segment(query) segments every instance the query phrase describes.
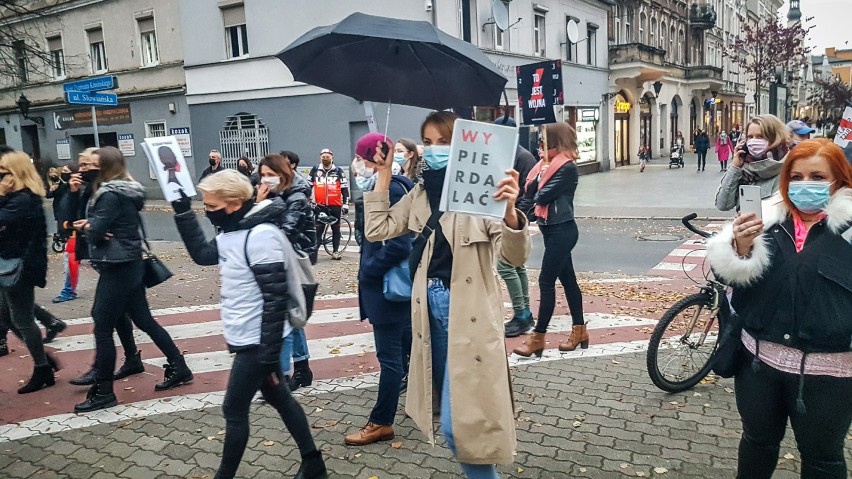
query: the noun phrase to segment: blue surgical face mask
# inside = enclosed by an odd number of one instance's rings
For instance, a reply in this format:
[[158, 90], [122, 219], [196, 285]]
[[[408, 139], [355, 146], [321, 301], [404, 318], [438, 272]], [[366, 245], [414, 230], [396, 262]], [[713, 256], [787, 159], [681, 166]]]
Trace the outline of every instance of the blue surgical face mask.
[[828, 205], [830, 198], [830, 190], [831, 182], [819, 181], [794, 181], [789, 183], [788, 192], [788, 197], [798, 210], [804, 213], [809, 214], [817, 213], [823, 210]]
[[356, 176], [355, 179], [357, 185], [360, 190], [365, 192], [374, 190], [375, 185], [378, 177], [377, 175], [373, 175], [369, 177]]
[[423, 160], [425, 161], [427, 167], [431, 170], [438, 170], [446, 168], [449, 161], [451, 147], [448, 145], [429, 145], [424, 148]]
[[395, 152], [394, 155], [394, 162], [400, 166], [403, 166], [407, 160], [406, 159], [404, 154], [402, 153]]

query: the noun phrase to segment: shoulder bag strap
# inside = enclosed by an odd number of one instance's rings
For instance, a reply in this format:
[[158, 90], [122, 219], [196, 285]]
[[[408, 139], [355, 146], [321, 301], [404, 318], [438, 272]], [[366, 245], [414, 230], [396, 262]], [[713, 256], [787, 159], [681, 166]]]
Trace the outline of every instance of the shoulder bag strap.
[[432, 234], [439, 226], [439, 221], [444, 213], [439, 210], [435, 210], [431, 215], [423, 229], [418, 235], [413, 244], [411, 254], [409, 258], [409, 264], [410, 276], [413, 281], [415, 275], [427, 243], [429, 238]]
[[136, 213], [139, 221], [139, 226], [142, 233], [142, 240], [144, 244], [148, 254], [153, 254], [149, 243], [147, 239], [147, 234], [143, 219], [140, 213]]
[[248, 230], [244, 241], [244, 255], [248, 266], [251, 268], [250, 259], [249, 260], [248, 249], [248, 244], [250, 235], [253, 228]]

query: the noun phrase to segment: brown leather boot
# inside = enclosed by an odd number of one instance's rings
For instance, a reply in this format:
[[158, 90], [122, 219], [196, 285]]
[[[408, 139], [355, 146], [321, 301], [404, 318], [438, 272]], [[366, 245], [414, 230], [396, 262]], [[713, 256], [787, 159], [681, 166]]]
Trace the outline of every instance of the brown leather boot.
[[545, 344], [545, 333], [541, 333], [533, 331], [529, 338], [520, 346], [515, 348], [513, 351], [514, 353], [524, 357], [529, 357], [534, 354], [538, 357], [542, 357]]
[[566, 343], [560, 343], [558, 349], [563, 352], [574, 351], [578, 345], [583, 349], [587, 349], [589, 345], [589, 337], [586, 325], [574, 325]]
[[345, 436], [345, 444], [350, 445], [360, 446], [393, 439], [395, 436], [392, 426], [377, 425], [369, 421], [361, 430], [355, 433]]

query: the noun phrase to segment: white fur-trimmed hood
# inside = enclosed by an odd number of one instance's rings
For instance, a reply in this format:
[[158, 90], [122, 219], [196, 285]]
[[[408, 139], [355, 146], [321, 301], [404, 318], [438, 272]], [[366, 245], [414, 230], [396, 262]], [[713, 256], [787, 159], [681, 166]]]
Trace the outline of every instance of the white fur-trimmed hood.
[[[739, 257], [733, 246], [733, 222], [726, 224], [722, 231], [707, 241], [707, 258], [717, 275], [724, 281], [731, 285], [747, 286], [758, 280], [768, 268], [771, 260], [766, 238], [762, 236], [756, 239], [751, 255], [747, 257]], [[827, 225], [830, 231], [843, 237], [847, 242], [852, 243], [852, 228], [847, 227], [852, 221], [852, 188], [842, 188], [835, 192], [825, 210]], [[763, 207], [764, 226], [765, 230], [782, 223], [788, 218], [789, 212], [780, 195], [780, 193], [764, 200]]]

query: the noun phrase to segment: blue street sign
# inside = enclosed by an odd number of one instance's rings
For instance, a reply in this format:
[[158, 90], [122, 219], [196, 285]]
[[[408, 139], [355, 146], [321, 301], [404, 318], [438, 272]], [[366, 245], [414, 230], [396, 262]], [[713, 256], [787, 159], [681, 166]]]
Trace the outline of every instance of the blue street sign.
[[117, 95], [108, 93], [73, 92], [66, 92], [65, 95], [67, 103], [74, 104], [98, 106], [117, 106]]
[[93, 92], [118, 88], [118, 82], [117, 77], [113, 75], [96, 77], [76, 81], [63, 84], [63, 88], [64, 92]]

